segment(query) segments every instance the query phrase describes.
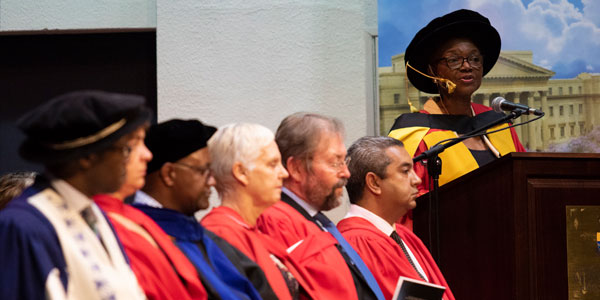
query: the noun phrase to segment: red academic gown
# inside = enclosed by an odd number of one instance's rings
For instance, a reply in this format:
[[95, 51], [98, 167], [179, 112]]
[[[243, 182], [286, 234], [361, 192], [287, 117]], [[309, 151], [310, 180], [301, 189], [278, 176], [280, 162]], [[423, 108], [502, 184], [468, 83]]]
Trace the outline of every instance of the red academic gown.
[[271, 254], [278, 258], [288, 269], [293, 275], [308, 295], [301, 294], [302, 298], [317, 299], [329, 299], [325, 297], [321, 297], [315, 289], [315, 284], [305, 271], [300, 268], [289, 256], [285, 250], [281, 245], [264, 234], [257, 228], [246, 223], [240, 215], [232, 209], [224, 206], [220, 206], [212, 209], [200, 222], [207, 229], [224, 239], [257, 263], [263, 270], [272, 288], [279, 299], [292, 299], [285, 281], [279, 269], [270, 257]]
[[[391, 237], [387, 236], [366, 219], [359, 217], [351, 217], [341, 220], [337, 225], [339, 230], [361, 257], [376, 279], [386, 299], [392, 299], [398, 280], [400, 276], [421, 280], [417, 272], [411, 265], [400, 247]], [[396, 225], [396, 231], [401, 238], [414, 255], [427, 276], [428, 282], [447, 287], [443, 297], [444, 300], [454, 300], [454, 297], [444, 277], [427, 249], [420, 239], [413, 233], [405, 227], [401, 225]]]
[[337, 242], [331, 234], [323, 231], [315, 224], [307, 219], [291, 206], [282, 200], [264, 211], [257, 221], [257, 226], [261, 231], [288, 247], [302, 241], [290, 254], [294, 260], [298, 261], [317, 282], [319, 292], [326, 299], [340, 299], [349, 300], [358, 298], [352, 275], [343, 257], [336, 246]]
[[[158, 225], [146, 215], [137, 209], [125, 204], [120, 200], [108, 195], [99, 195], [94, 197], [96, 204], [106, 213], [118, 236], [130, 261], [130, 265], [135, 274], [140, 285], [149, 299], [207, 299], [207, 294], [198, 276], [195, 268]], [[154, 242], [149, 241], [151, 238]]]

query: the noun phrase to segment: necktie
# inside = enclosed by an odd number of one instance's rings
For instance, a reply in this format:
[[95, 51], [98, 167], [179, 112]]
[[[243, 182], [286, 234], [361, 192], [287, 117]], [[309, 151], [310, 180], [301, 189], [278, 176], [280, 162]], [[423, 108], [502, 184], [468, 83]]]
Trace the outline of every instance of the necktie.
[[353, 264], [357, 267], [371, 289], [379, 300], [383, 300], [384, 298], [383, 294], [375, 279], [370, 271], [358, 254], [350, 245], [345, 239], [342, 235], [337, 229], [335, 225], [323, 214], [319, 212], [314, 216], [315, 220], [319, 222], [328, 232], [334, 236], [342, 248], [345, 253], [349, 256]]
[[95, 215], [91, 206], [87, 206], [82, 212], [81, 210], [81, 215], [82, 217], [90, 228], [94, 233], [106, 251], [106, 246], [105, 246], [100, 234], [97, 224], [97, 218]]
[[417, 268], [415, 264], [411, 258], [407, 250], [405, 245], [399, 235], [394, 230], [390, 236], [401, 248], [405, 256], [406, 257], [413, 268], [417, 273], [422, 280], [427, 281], [421, 273]]
[[299, 299], [299, 284], [295, 277], [293, 275], [285, 265], [276, 257], [272, 254], [270, 254], [271, 259], [272, 259], [280, 271], [284, 279], [292, 297], [292, 299], [296, 300]]

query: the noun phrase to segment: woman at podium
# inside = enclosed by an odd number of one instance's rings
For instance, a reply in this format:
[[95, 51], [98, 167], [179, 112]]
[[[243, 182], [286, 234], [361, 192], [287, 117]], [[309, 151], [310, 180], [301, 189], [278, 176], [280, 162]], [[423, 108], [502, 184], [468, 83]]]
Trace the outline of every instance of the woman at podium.
[[[403, 141], [406, 148], [413, 157], [420, 154], [441, 141], [463, 135], [501, 118], [503, 114], [495, 112], [489, 107], [472, 102], [472, 96], [480, 86], [483, 78], [494, 66], [500, 53], [501, 43], [499, 34], [486, 17], [474, 11], [461, 9], [433, 20], [416, 34], [405, 51], [406, 74], [413, 86], [423, 92], [436, 95], [431, 97], [419, 112], [411, 106], [412, 113], [403, 114], [396, 119], [389, 136]], [[469, 138], [447, 149], [438, 155], [442, 160], [442, 171], [438, 181], [442, 185], [508, 153], [526, 151], [520, 142], [514, 128], [495, 133]], [[418, 187], [421, 195], [430, 190], [430, 180], [425, 166], [421, 163], [415, 163], [415, 171], [422, 180], [422, 184]], [[487, 131], [509, 126], [507, 122]]]

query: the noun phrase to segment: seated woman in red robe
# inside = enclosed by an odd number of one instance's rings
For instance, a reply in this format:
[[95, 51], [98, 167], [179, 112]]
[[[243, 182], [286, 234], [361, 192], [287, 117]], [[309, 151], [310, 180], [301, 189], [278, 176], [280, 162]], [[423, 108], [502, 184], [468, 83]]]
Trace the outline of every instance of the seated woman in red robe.
[[196, 272], [195, 268], [158, 225], [149, 217], [137, 209], [123, 203], [124, 199], [132, 194], [144, 185], [145, 179], [147, 162], [152, 159], [152, 155], [144, 144], [145, 128], [141, 128], [134, 132], [134, 142], [128, 146], [130, 150], [125, 181], [119, 190], [111, 195], [98, 195], [93, 198], [96, 204], [106, 213], [118, 236], [130, 261], [131, 267], [135, 274], [139, 283], [148, 299], [207, 299], [207, 294]]
[[263, 269], [270, 284], [279, 299], [296, 299], [300, 298], [319, 299], [311, 279], [288, 255], [284, 247], [258, 230], [256, 224], [259, 215], [266, 209], [280, 200], [282, 181], [289, 175], [281, 163], [281, 156], [272, 132], [263, 126], [255, 124], [233, 124], [220, 128], [207, 143], [211, 159], [211, 171], [216, 181], [216, 188], [221, 199], [221, 206], [212, 209], [200, 222], [203, 226], [229, 242], [258, 264]]

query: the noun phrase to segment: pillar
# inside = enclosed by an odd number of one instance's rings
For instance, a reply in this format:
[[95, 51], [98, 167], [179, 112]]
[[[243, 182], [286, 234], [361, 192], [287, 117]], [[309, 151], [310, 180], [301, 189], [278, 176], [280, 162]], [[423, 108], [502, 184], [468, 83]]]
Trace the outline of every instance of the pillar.
[[[542, 150], [547, 150], [549, 145], [550, 133], [549, 131], [547, 117], [548, 119], [549, 115], [547, 116], [542, 117], [541, 121], [542, 145]], [[540, 91], [541, 103], [541, 108], [543, 112], [549, 113], [549, 107], [547, 101], [547, 92], [545, 91]]]
[[[529, 149], [531, 151], [536, 151], [537, 149], [537, 141], [535, 133], [536, 133], [535, 128], [536, 127], [534, 123], [529, 123], [527, 129], [528, 133]], [[527, 105], [530, 107], [535, 107], [534, 98], [534, 92], [528, 92], [527, 99]], [[536, 117], [537, 116], [531, 115], [529, 115], [528, 120], [530, 120]]]

